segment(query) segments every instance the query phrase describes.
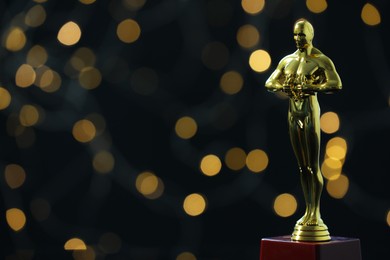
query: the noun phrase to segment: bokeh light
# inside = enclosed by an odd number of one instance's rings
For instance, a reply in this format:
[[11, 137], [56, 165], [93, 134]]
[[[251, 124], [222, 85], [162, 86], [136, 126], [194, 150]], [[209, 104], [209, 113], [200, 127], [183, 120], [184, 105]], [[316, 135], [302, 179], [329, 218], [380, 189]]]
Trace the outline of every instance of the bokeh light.
[[57, 35], [57, 37], [58, 41], [64, 45], [69, 46], [74, 45], [79, 42], [80, 39], [82, 34], [81, 30], [78, 24], [72, 21], [68, 21], [70, 22], [65, 23], [60, 29]]
[[378, 10], [374, 5], [370, 3], [366, 3], [363, 7], [361, 13], [361, 18], [365, 24], [370, 25], [368, 26], [373, 26], [377, 25], [381, 23], [381, 16]]
[[200, 215], [205, 212], [206, 206], [206, 200], [204, 196], [200, 194], [196, 193], [195, 193], [188, 195], [184, 200], [183, 204], [183, 208], [186, 213], [191, 216], [196, 216]]
[[338, 179], [333, 180], [329, 180], [326, 185], [326, 189], [330, 196], [337, 199], [341, 199], [345, 196], [348, 191], [349, 187], [349, 180], [347, 176], [343, 174], [341, 174]]
[[249, 170], [250, 170], [253, 172], [258, 173], [263, 171], [267, 168], [269, 160], [267, 155], [266, 152], [260, 149], [256, 149], [249, 152], [246, 159], [246, 164]]
[[324, 12], [327, 8], [327, 1], [325, 0], [306, 0], [306, 5], [309, 10], [314, 13], [320, 13]]
[[36, 74], [32, 66], [28, 64], [22, 64], [18, 69], [16, 72], [15, 79], [15, 83], [18, 87], [25, 88], [31, 86], [34, 82], [36, 78]]
[[117, 35], [120, 40], [125, 43], [132, 43], [136, 41], [137, 41], [140, 36], [141, 32], [141, 29], [139, 25], [135, 20], [131, 19], [126, 19], [124, 20], [118, 24], [117, 29]]
[[237, 93], [242, 89], [244, 81], [243, 78], [239, 72], [233, 70], [229, 71], [228, 71], [223, 74], [220, 80], [220, 86], [223, 92], [227, 94], [232, 95]]
[[46, 12], [43, 6], [41, 5], [35, 5], [26, 13], [25, 20], [25, 24], [31, 27], [36, 27], [40, 26], [45, 22], [46, 16]]
[[39, 67], [45, 64], [48, 58], [48, 55], [46, 49], [40, 45], [34, 45], [29, 51], [26, 59], [28, 64], [35, 68]]
[[178, 256], [177, 254], [176, 260], [197, 260], [196, 256], [193, 253], [189, 252], [184, 252], [180, 253]]
[[325, 133], [330, 134], [334, 133], [338, 131], [340, 126], [340, 121], [338, 115], [334, 112], [327, 112], [323, 114], [322, 114], [320, 118], [320, 124], [321, 130]]
[[15, 208], [11, 208], [6, 211], [6, 219], [8, 224], [12, 230], [17, 231], [15, 232], [22, 230], [26, 223], [26, 217], [24, 213], [21, 209]]
[[72, 255], [74, 259], [75, 260], [95, 260], [97, 255], [93, 247], [87, 245], [86, 248], [86, 250], [74, 250]]
[[84, 143], [89, 142], [95, 138], [96, 133], [96, 129], [93, 123], [87, 119], [83, 119], [78, 121], [74, 124], [72, 131], [73, 137], [78, 141]]
[[11, 96], [8, 90], [3, 87], [0, 87], [0, 110], [4, 110], [5, 109], [10, 105], [11, 101]]
[[21, 125], [26, 126], [32, 126], [36, 125], [39, 121], [40, 119], [40, 115], [39, 111], [35, 106], [31, 105], [23, 105], [21, 109], [19, 114], [19, 118]]
[[390, 227], [390, 210], [388, 210], [386, 218], [386, 222], [389, 227]]
[[5, 46], [7, 50], [15, 52], [20, 50], [23, 49], [27, 41], [26, 36], [23, 30], [19, 27], [13, 27], [8, 31], [8, 35], [6, 37]]
[[260, 49], [255, 51], [250, 55], [249, 62], [250, 67], [256, 72], [260, 72], [258, 73], [265, 72], [270, 67], [271, 63], [271, 58], [268, 52], [265, 50]]
[[236, 147], [229, 149], [226, 153], [225, 158], [225, 162], [226, 166], [232, 170], [238, 171], [245, 167], [246, 163], [246, 160], [247, 156], [244, 150], [238, 147]]
[[104, 150], [102, 150], [95, 154], [94, 158], [93, 156], [93, 161], [92, 163], [94, 168], [96, 172], [104, 174], [111, 172], [113, 169], [115, 164], [115, 160], [113, 155], [108, 151]]
[[142, 8], [146, 2], [146, 0], [123, 0], [122, 2], [125, 7], [130, 10], [135, 11], [136, 11]]
[[213, 154], [210, 154], [203, 157], [200, 163], [200, 168], [203, 174], [207, 176], [212, 176], [216, 175], [220, 172], [222, 165], [221, 161], [218, 156], [217, 156]]
[[79, 0], [80, 2], [86, 5], [88, 5], [94, 3], [95, 3], [96, 0]]
[[326, 156], [336, 159], [340, 160], [344, 160], [347, 152], [347, 143], [345, 139], [341, 137], [334, 137], [327, 142], [326, 149]]
[[187, 116], [185, 116], [178, 119], [175, 125], [175, 131], [178, 136], [183, 139], [189, 139], [193, 137], [196, 133], [198, 128], [197, 125], [196, 121], [191, 117]]
[[324, 177], [329, 180], [333, 180], [338, 179], [342, 171], [343, 162], [338, 159], [330, 157], [327, 157], [322, 164], [321, 169], [321, 171]]
[[157, 177], [154, 173], [148, 171], [140, 173], [137, 177], [135, 185], [138, 192], [142, 194], [144, 196], [149, 199], [156, 199], [160, 197], [163, 193], [164, 189], [164, 185], [161, 179]]
[[24, 169], [20, 165], [16, 164], [10, 164], [6, 166], [4, 171], [4, 175], [6, 182], [10, 188], [15, 189], [20, 187], [21, 186], [22, 186], [26, 179], [26, 173]]
[[260, 13], [263, 9], [265, 5], [265, 0], [242, 0], [241, 3], [243, 10], [247, 13], [253, 15]]
[[80, 85], [86, 89], [88, 89], [90, 90], [95, 88], [99, 86], [101, 82], [102, 78], [100, 71], [96, 68], [92, 67], [86, 67], [82, 69], [79, 76], [79, 81]]
[[75, 237], [77, 238], [72, 238], [67, 241], [66, 242], [64, 245], [64, 249], [67, 250], [86, 250], [87, 248], [85, 243], [82, 239]]
[[260, 37], [259, 31], [258, 31], [256, 27], [250, 24], [247, 24], [242, 26], [238, 29], [236, 39], [237, 37], [237, 41], [241, 47], [249, 49], [254, 47], [259, 43]]
[[288, 217], [292, 215], [296, 212], [297, 206], [297, 202], [296, 198], [292, 195], [288, 193], [284, 193], [277, 196], [274, 201], [273, 208], [275, 213], [279, 216], [284, 217]]

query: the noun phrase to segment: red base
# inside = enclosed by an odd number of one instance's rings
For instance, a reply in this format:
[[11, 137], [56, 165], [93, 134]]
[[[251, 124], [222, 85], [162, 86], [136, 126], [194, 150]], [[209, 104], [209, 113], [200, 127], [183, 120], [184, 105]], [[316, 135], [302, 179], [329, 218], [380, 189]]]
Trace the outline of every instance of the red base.
[[327, 242], [302, 242], [292, 241], [290, 236], [279, 236], [281, 237], [263, 238], [261, 242], [260, 260], [314, 260], [361, 260], [360, 240], [355, 238], [335, 237], [331, 237], [331, 241]]

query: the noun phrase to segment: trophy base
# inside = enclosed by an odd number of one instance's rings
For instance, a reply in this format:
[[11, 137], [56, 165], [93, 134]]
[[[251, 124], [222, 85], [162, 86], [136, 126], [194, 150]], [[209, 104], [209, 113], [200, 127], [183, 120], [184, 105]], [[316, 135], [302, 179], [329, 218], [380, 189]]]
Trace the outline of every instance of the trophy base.
[[305, 226], [296, 224], [294, 228], [294, 231], [292, 235], [291, 239], [297, 241], [318, 242], [330, 241], [331, 239], [327, 226], [325, 224], [314, 226]]
[[263, 238], [261, 242], [260, 260], [303, 260], [301, 259], [310, 260], [362, 260], [361, 255], [360, 240], [355, 238], [335, 237], [331, 237], [331, 240], [327, 242], [303, 242], [291, 240], [291, 236], [284, 236], [269, 238]]

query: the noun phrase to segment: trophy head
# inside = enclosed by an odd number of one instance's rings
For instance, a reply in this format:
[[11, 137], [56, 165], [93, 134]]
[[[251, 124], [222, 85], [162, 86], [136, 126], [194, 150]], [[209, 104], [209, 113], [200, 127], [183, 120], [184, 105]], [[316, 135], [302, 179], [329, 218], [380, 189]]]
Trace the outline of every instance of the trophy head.
[[304, 19], [300, 19], [295, 23], [294, 28], [294, 38], [296, 45], [296, 46], [300, 51], [304, 51], [306, 49], [310, 46], [312, 46], [312, 41], [314, 37], [314, 30], [313, 26], [306, 20]]

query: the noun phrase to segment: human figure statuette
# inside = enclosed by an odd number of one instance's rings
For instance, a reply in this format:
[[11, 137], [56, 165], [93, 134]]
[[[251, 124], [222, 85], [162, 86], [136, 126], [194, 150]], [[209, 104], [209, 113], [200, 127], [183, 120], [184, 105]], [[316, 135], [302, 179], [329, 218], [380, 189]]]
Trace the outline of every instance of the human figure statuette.
[[275, 70], [266, 82], [266, 89], [272, 92], [282, 91], [288, 95], [289, 99], [288, 122], [289, 133], [292, 146], [298, 163], [302, 188], [306, 205], [304, 216], [297, 221], [291, 239], [298, 241], [329, 241], [331, 238], [327, 227], [321, 218], [320, 209], [320, 198], [323, 187], [323, 180], [319, 164], [320, 142], [320, 109], [317, 97], [317, 93], [329, 93], [342, 89], [341, 81], [332, 61], [311, 44], [315, 33], [313, 27], [306, 19], [299, 19], [295, 24], [293, 30], [297, 51], [283, 58], [280, 62]]

